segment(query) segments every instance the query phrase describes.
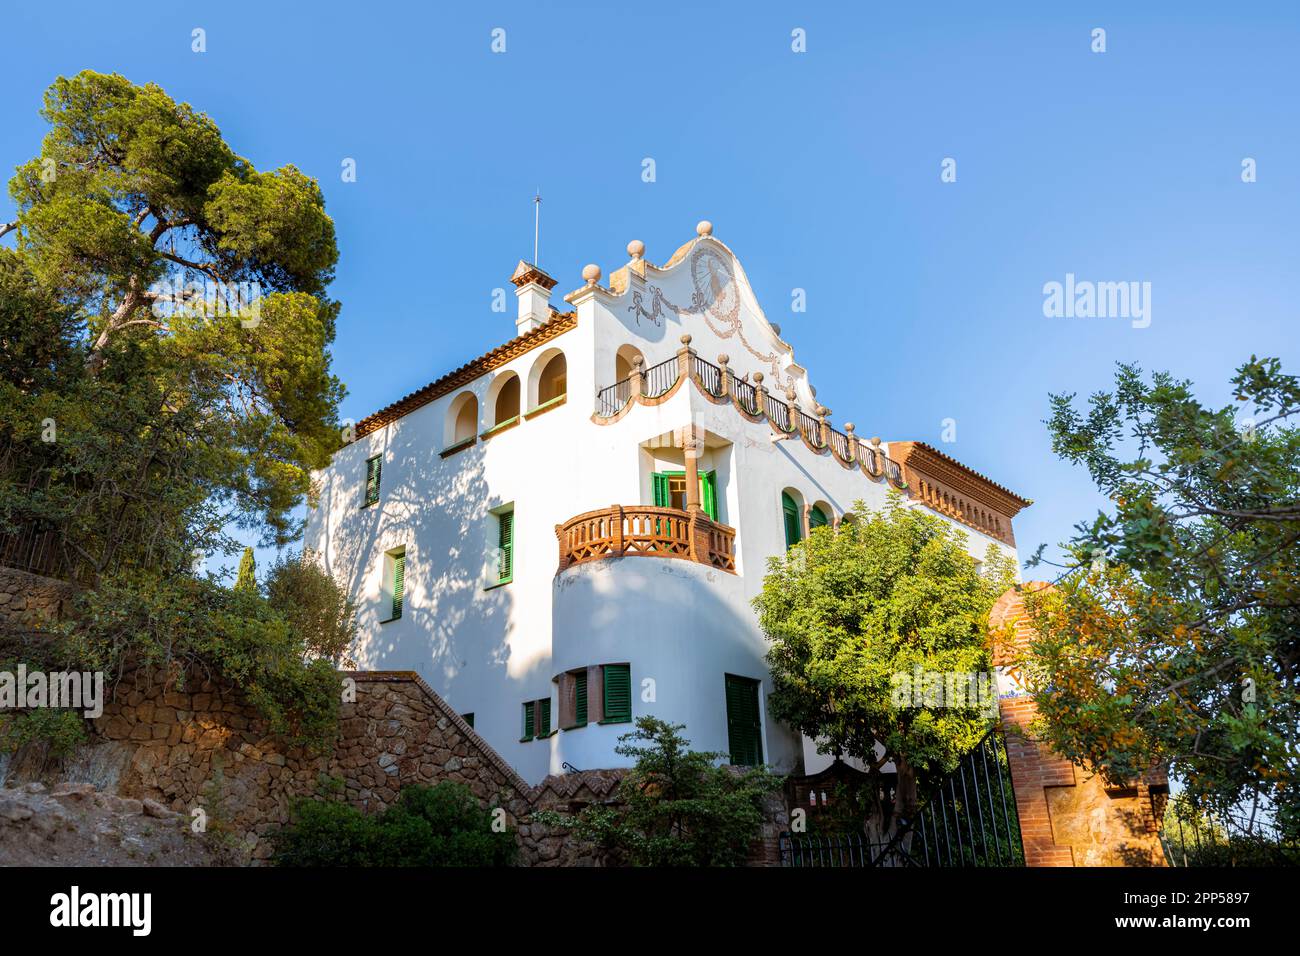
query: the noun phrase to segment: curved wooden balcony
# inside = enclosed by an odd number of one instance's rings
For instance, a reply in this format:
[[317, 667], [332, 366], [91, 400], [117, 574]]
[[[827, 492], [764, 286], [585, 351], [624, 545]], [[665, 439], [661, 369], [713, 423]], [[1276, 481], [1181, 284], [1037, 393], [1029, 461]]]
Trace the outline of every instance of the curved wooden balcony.
[[608, 508], [581, 514], [556, 527], [559, 549], [559, 572], [573, 565], [604, 558], [631, 555], [689, 560], [735, 574], [735, 529], [712, 521], [702, 509], [692, 512], [663, 507], [614, 505]]

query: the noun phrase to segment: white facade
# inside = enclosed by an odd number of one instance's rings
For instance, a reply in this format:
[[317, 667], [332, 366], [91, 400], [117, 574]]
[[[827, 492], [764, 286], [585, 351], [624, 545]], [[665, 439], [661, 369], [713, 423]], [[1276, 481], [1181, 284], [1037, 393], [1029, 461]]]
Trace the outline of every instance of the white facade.
[[[475, 729], [532, 783], [568, 764], [580, 770], [623, 765], [613, 748], [630, 723], [590, 724], [521, 742], [524, 702], [551, 699], [551, 727], [559, 726], [558, 674], [609, 663], [630, 663], [633, 711], [684, 723], [694, 749], [729, 750], [724, 674], [761, 680], [762, 758], [784, 772], [804, 766], [813, 749], [765, 713], [770, 682], [763, 659], [768, 646], [749, 603], [761, 588], [767, 557], [786, 550], [782, 492], [838, 521], [860, 499], [870, 510], [882, 506], [890, 485], [809, 446], [797, 436], [779, 440], [766, 420], [753, 421], [685, 379], [656, 404], [630, 403], [611, 421], [592, 414], [596, 392], [627, 377], [634, 348], [648, 369], [677, 355], [685, 333], [695, 354], [713, 364], [725, 353], [735, 378], [755, 381], [758, 373], [775, 398], [790, 387], [805, 412], [817, 408], [806, 374], [764, 316], [734, 255], [701, 224], [700, 233], [660, 269], [636, 256], [603, 287], [594, 281], [566, 297], [574, 310], [538, 323], [539, 302], [552, 280], [520, 264], [520, 338], [361, 425], [362, 436], [339, 452], [317, 479], [317, 505], [310, 510], [305, 542], [359, 602], [361, 631], [354, 657], [361, 668], [416, 671], [459, 712], [473, 714]], [[680, 437], [693, 427], [704, 442], [698, 469], [716, 473], [718, 522], [735, 529], [735, 573], [686, 559], [627, 555], [579, 563], [560, 572], [556, 526], [599, 508], [653, 504], [652, 474], [686, 468]], [[561, 352], [567, 365], [567, 399], [444, 457], [467, 418], [465, 393], [477, 400], [476, 437], [494, 426], [494, 403], [512, 374], [519, 377], [522, 412], [538, 407], [543, 368]], [[513, 579], [498, 585], [499, 513], [513, 508]], [[991, 542], [1014, 556], [1008, 515], [1002, 541], [963, 522], [972, 555], [981, 560]], [[391, 620], [394, 552], [404, 550], [404, 597], [401, 617]], [[378, 503], [365, 506], [367, 459], [382, 458]]]

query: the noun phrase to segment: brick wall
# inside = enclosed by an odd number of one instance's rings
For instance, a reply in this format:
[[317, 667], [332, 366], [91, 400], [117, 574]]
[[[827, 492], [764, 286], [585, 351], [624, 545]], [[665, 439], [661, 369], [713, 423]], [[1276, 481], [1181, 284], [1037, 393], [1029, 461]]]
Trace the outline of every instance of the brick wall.
[[[1100, 776], [1088, 774], [1034, 739], [1030, 726], [1039, 714], [1033, 697], [1015, 691], [1015, 674], [1035, 633], [1024, 606], [1024, 594], [1012, 589], [999, 598], [990, 615], [990, 630], [994, 636], [993, 663], [1000, 670], [1000, 712], [1027, 866], [1166, 866], [1158, 838], [1159, 823], [1153, 810], [1152, 789], [1165, 786], [1164, 774], [1153, 773], [1123, 789], [1108, 788]], [[1048, 587], [1038, 581], [1023, 585], [1026, 592]]]

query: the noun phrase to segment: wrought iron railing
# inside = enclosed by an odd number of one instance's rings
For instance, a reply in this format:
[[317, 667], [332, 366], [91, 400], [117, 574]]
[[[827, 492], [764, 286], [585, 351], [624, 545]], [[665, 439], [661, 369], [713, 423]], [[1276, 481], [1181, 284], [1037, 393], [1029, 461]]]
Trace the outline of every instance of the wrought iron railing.
[[697, 355], [693, 355], [691, 359], [692, 363], [692, 368], [702, 387], [713, 397], [718, 398], [723, 395], [723, 374], [721, 368], [701, 358]]
[[13, 532], [0, 532], [0, 566], [13, 568], [31, 573], [50, 577], [63, 578], [73, 577], [72, 569], [64, 551], [61, 537], [57, 531], [30, 525]]
[[1164, 817], [1160, 839], [1167, 863], [1174, 867], [1259, 866], [1300, 866], [1300, 841], [1287, 836], [1276, 824], [1266, 817], [1241, 813], [1213, 813], [1199, 812], [1183, 797], [1169, 802]]
[[627, 378], [612, 385], [599, 390], [596, 397], [596, 413], [602, 417], [611, 417], [619, 412], [627, 404], [631, 397], [631, 378]]
[[817, 448], [824, 445], [821, 434], [821, 423], [818, 419], [799, 409], [796, 416], [796, 420], [802, 433], [808, 442]]
[[847, 435], [832, 428], [829, 429], [830, 439], [830, 443], [835, 454], [842, 460], [847, 461], [851, 459], [852, 440]]
[[1024, 854], [1005, 749], [1000, 732], [994, 727], [961, 760], [955, 770], [936, 785], [913, 819], [902, 822], [888, 843], [871, 843], [858, 833], [832, 834], [782, 834], [780, 841], [783, 866], [852, 866], [867, 867], [932, 866], [1023, 866]]
[[648, 398], [657, 398], [667, 393], [677, 382], [680, 371], [680, 364], [677, 358], [673, 357], [647, 369], [644, 373], [644, 384], [642, 394]]
[[791, 429], [790, 422], [790, 406], [768, 395], [765, 403], [767, 418], [776, 426], [779, 431], [788, 433]]
[[739, 406], [751, 415], [759, 414], [759, 405], [758, 390], [753, 384], [740, 379], [733, 378], [731, 384], [732, 391]]

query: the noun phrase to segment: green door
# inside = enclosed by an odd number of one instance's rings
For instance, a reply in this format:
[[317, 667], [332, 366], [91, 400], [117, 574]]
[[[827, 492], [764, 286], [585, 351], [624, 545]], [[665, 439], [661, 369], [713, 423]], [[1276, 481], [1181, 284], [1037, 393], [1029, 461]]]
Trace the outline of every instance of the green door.
[[[713, 521], [719, 521], [717, 494], [716, 472], [711, 470], [699, 473], [701, 507]], [[671, 478], [682, 479], [685, 475], [685, 471], [671, 471], [673, 472], [654, 473], [652, 477], [654, 505], [660, 507], [674, 507]], [[678, 488], [682, 487], [679, 481]]]
[[763, 763], [759, 709], [759, 681], [728, 674], [725, 678], [725, 690], [730, 757], [732, 765], [745, 766], [756, 766]]

